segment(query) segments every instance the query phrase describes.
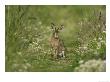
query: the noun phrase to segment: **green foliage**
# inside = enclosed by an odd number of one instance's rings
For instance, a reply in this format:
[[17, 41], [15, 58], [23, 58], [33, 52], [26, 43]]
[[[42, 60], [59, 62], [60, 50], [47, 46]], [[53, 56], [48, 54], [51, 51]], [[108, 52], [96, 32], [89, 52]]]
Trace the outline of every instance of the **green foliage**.
[[[5, 32], [5, 45], [6, 51], [5, 49], [6, 54], [5, 57], [6, 65], [5, 70], [8, 71], [56, 71], [60, 72], [61, 71], [69, 72], [71, 71], [75, 71], [76, 67], [80, 68], [80, 64], [79, 61], [83, 61], [85, 62], [91, 60], [97, 60], [101, 59], [103, 61], [107, 60], [106, 59], [106, 25], [106, 9], [104, 5], [84, 6], [81, 5], [77, 6], [50, 6], [40, 6], [42, 5], [34, 6], [30, 6], [16, 5], [10, 6], [12, 5], [6, 5], [5, 8], [5, 27], [6, 25]], [[54, 60], [51, 58], [51, 54], [52, 50], [49, 41], [52, 32], [50, 28], [50, 23], [53, 22], [59, 25], [62, 24], [65, 26], [63, 30], [59, 33], [60, 37], [64, 42], [66, 49], [66, 56], [68, 56], [64, 59], [58, 60]], [[87, 70], [82, 70], [85, 71]]]

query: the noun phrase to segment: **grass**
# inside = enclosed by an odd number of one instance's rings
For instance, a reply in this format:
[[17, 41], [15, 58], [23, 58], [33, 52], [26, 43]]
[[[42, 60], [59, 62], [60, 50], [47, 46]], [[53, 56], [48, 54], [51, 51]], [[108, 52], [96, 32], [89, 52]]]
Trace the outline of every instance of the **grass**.
[[[79, 5], [75, 6], [69, 5], [71, 6], [64, 6], [66, 5], [58, 6], [43, 6], [39, 5], [35, 6], [28, 5], [26, 6], [20, 5], [16, 5], [10, 6], [12, 5], [6, 5], [5, 8], [5, 37], [5, 66], [5, 71], [8, 72], [24, 72], [28, 71], [29, 72], [73, 72], [75, 68], [80, 67], [80, 61], [86, 62], [90, 60], [94, 60], [98, 61], [100, 59], [103, 61], [107, 60], [106, 59], [106, 30], [105, 26], [106, 22], [106, 6], [102, 5], [86, 6]], [[49, 41], [50, 36], [51, 38], [51, 30], [50, 23], [53, 22], [59, 25], [63, 24], [65, 26], [63, 30], [59, 33], [60, 37], [64, 42], [66, 48], [66, 52], [67, 58], [63, 59], [58, 59], [56, 60], [51, 58], [51, 47]], [[104, 71], [106, 70], [102, 70], [100, 71]], [[95, 68], [98, 69], [100, 68]]]

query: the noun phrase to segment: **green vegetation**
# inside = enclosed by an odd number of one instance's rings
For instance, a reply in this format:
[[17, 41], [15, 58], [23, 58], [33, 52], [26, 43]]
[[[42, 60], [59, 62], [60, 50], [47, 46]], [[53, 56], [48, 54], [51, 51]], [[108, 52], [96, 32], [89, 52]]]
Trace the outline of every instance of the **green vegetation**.
[[[5, 7], [5, 54], [5, 71], [10, 72], [10, 71], [14, 72], [19, 71], [23, 72], [27, 71], [32, 72], [63, 72], [80, 71], [80, 67], [82, 69], [83, 67], [84, 71], [88, 71], [88, 69], [90, 69], [89, 71], [93, 68], [94, 70], [91, 71], [107, 71], [105, 70], [106, 52], [106, 6], [102, 5], [86, 6], [80, 6], [82, 5], [76, 6], [71, 6], [73, 5], [67, 6], [64, 5], [60, 6], [39, 6], [41, 5], [35, 6], [30, 6], [16, 5], [11, 6], [7, 5]], [[53, 60], [51, 57], [51, 47], [49, 43], [49, 39], [52, 33], [50, 25], [51, 21], [52, 22], [59, 25], [63, 24], [65, 26], [63, 30], [60, 33], [60, 37], [64, 42], [66, 49], [66, 56], [68, 56], [64, 59]], [[86, 61], [87, 62], [92, 61], [93, 60], [91, 69], [89, 64], [87, 69]], [[86, 64], [86, 66], [81, 67], [80, 63], [81, 64]], [[95, 62], [98, 62], [98, 65], [94, 65]], [[94, 66], [98, 66], [96, 67], [92, 67]], [[80, 62], [83, 61], [83, 63]], [[101, 67], [104, 66], [104, 68]]]

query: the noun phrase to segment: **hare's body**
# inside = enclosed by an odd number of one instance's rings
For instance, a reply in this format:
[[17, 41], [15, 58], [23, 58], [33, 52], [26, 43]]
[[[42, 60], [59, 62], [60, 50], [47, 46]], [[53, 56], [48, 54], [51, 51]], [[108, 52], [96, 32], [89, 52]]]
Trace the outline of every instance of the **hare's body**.
[[56, 29], [56, 27], [53, 31], [50, 42], [52, 47], [52, 52], [53, 50], [52, 56], [55, 58], [59, 58], [64, 57], [65, 59], [65, 48], [62, 40], [60, 40], [58, 33], [59, 33], [59, 29]]

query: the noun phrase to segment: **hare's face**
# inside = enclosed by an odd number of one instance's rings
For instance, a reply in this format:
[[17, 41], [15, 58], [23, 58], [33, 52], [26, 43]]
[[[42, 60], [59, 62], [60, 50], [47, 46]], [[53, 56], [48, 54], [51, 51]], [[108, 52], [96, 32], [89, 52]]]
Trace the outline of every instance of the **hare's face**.
[[58, 27], [52, 23], [51, 22], [51, 27], [53, 35], [53, 37], [57, 39], [58, 37], [59, 39], [59, 35], [58, 35], [60, 30], [62, 30], [63, 26], [62, 24], [60, 27]]

